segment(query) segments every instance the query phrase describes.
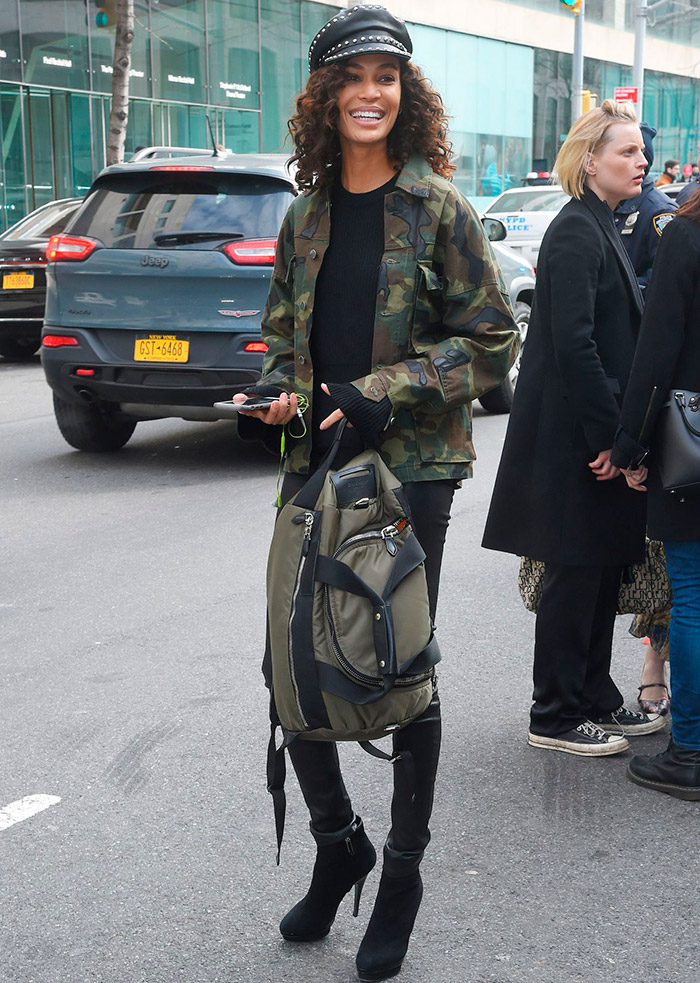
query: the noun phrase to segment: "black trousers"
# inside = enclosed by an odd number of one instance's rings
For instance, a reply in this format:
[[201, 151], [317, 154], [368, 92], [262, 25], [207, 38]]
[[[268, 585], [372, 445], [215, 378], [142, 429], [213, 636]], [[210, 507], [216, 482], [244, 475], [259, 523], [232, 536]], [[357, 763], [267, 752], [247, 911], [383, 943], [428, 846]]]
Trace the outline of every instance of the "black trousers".
[[534, 703], [531, 712], [531, 731], [540, 735], [555, 736], [576, 727], [586, 719], [616, 710], [623, 704], [623, 697], [610, 676], [611, 648], [622, 567], [578, 566], [547, 564], [543, 584], [543, 591], [536, 619], [534, 665]]
[[[425, 712], [409, 725], [393, 734], [394, 751], [409, 751], [413, 756], [415, 768], [415, 799], [411, 800], [404, 773], [400, 768], [393, 768], [394, 784], [391, 811], [392, 826], [384, 849], [384, 865], [389, 875], [404, 876], [416, 869], [430, 839], [429, 822], [432, 810], [441, 739], [441, 721], [439, 696], [435, 687], [431, 702]], [[311, 817], [313, 829], [323, 833], [332, 833], [345, 827], [353, 818], [353, 808], [343, 780], [336, 745], [331, 742], [309, 741], [297, 739], [289, 747], [289, 754]], [[438, 597], [441, 563], [455, 485], [451, 480], [404, 483], [404, 488], [412, 515], [414, 531], [426, 555], [425, 565], [431, 616], [434, 623]], [[286, 473], [281, 490], [282, 502], [286, 503], [305, 483], [307, 477]]]

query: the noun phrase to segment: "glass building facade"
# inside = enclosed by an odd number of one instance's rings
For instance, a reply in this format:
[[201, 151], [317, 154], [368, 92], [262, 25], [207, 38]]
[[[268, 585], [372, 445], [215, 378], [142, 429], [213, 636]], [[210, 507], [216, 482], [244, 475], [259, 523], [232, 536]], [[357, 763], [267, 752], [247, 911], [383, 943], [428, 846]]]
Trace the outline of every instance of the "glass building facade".
[[[136, 27], [132, 53], [130, 112], [126, 143], [126, 155], [145, 145], [209, 146], [208, 116], [219, 143], [237, 152], [285, 152], [286, 120], [306, 76], [306, 51], [317, 30], [339, 8], [310, 0], [135, 0]], [[83, 194], [104, 162], [110, 100], [114, 30], [97, 27], [95, 0], [0, 0], [0, 230], [48, 200]], [[519, 182], [535, 161], [549, 168], [571, 120], [571, 56], [558, 52], [410, 23], [417, 61], [443, 97], [451, 118], [451, 137], [456, 154], [456, 183], [474, 199], [491, 196]], [[700, 116], [700, 82], [686, 77], [647, 72], [645, 116], [658, 127], [657, 158], [697, 159]], [[605, 98], [620, 84], [630, 84], [631, 69], [586, 59], [585, 86]], [[700, 12], [687, 11], [681, 23], [671, 9], [671, 16], [659, 16], [649, 33], [688, 44], [700, 39]], [[633, 0], [587, 0], [587, 19], [606, 25], [630, 26], [634, 13]], [[521, 6], [552, 10], [552, 0], [509, 0]], [[685, 0], [694, 9], [699, 0]]]

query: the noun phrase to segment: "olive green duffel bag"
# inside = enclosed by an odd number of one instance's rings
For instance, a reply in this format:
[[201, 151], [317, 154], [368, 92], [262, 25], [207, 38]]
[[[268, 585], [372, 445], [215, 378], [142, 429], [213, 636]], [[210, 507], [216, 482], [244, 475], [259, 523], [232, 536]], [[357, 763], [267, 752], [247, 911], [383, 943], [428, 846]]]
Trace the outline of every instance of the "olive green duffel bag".
[[[268, 763], [268, 787], [274, 797], [280, 840], [280, 818], [284, 811], [284, 749], [294, 739], [360, 742], [367, 751], [392, 762], [396, 759], [367, 743], [372, 739], [384, 736], [410, 723], [425, 710], [432, 699], [434, 667], [441, 657], [432, 630], [424, 565], [425, 555], [412, 530], [403, 488], [375, 450], [365, 451], [340, 470], [332, 471], [344, 424], [343, 420], [321, 465], [295, 497], [278, 512], [267, 568], [268, 650], [266, 658], [271, 666], [274, 718]], [[281, 747], [276, 749], [274, 737], [277, 723], [285, 734]]]

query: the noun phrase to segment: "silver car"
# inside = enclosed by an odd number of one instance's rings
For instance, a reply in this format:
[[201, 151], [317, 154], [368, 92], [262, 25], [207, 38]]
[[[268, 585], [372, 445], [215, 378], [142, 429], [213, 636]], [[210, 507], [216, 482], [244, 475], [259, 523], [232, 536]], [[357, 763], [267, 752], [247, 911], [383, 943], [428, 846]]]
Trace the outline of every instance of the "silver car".
[[[535, 269], [521, 254], [501, 241], [491, 236], [491, 245], [499, 265], [509, 293], [516, 323], [519, 329], [521, 338], [521, 348], [509, 375], [499, 387], [486, 394], [479, 399], [481, 406], [490, 413], [508, 413], [511, 408], [514, 390], [517, 380], [523, 347], [528, 331], [536, 278]], [[489, 233], [488, 219], [483, 221]]]

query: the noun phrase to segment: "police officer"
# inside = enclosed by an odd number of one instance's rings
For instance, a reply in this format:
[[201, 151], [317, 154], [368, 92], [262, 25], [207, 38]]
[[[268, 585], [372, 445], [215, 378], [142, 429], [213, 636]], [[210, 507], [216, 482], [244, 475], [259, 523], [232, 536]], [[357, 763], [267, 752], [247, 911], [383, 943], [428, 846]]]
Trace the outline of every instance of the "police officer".
[[640, 125], [644, 142], [644, 153], [648, 163], [640, 194], [634, 198], [622, 202], [614, 212], [615, 224], [623, 240], [641, 287], [643, 291], [649, 279], [657, 247], [664, 228], [673, 219], [677, 206], [670, 197], [655, 187], [653, 179], [649, 175], [654, 157], [652, 142], [657, 132], [655, 128], [642, 121]]

